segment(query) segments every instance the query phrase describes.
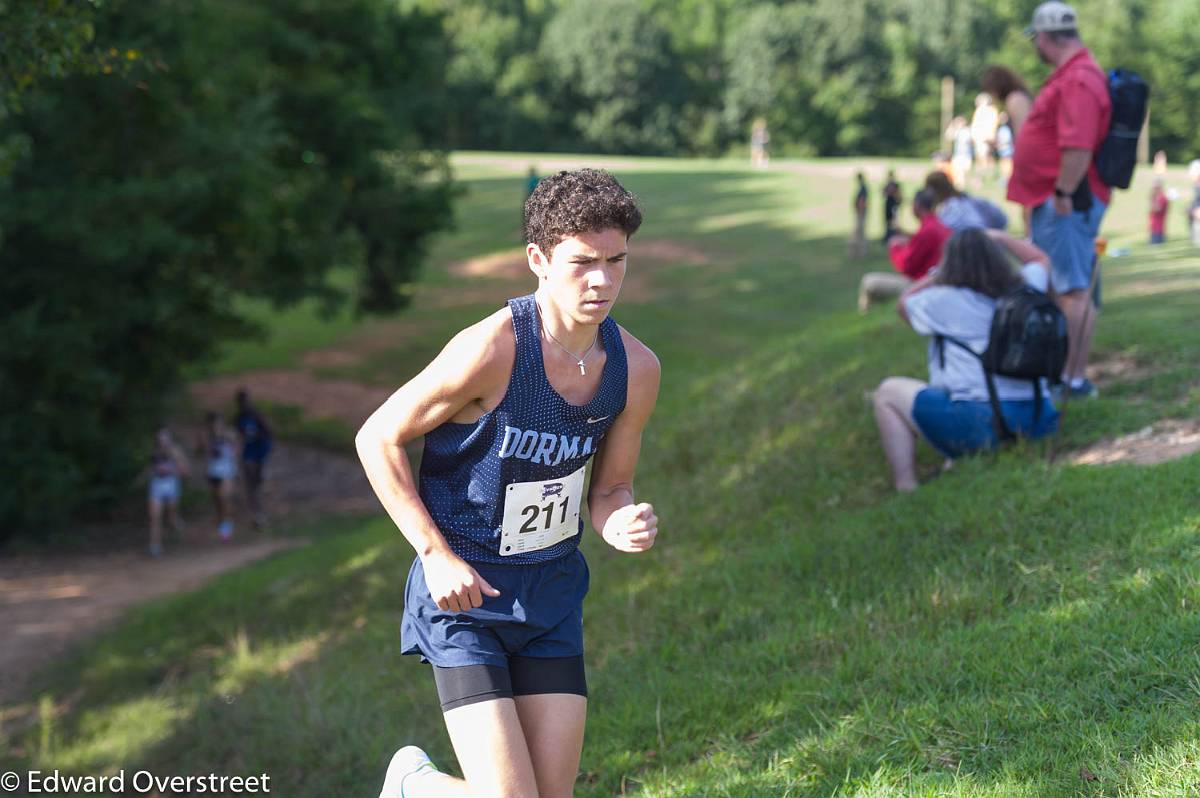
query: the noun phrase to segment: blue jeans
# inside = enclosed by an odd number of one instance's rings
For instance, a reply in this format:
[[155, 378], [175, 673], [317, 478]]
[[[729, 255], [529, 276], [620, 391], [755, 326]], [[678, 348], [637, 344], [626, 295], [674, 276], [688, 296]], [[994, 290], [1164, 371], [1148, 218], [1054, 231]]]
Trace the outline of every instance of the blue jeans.
[[[989, 401], [952, 401], [944, 388], [928, 387], [917, 393], [912, 410], [913, 419], [925, 438], [945, 457], [956, 458], [975, 452], [993, 448], [999, 441], [991, 405]], [[1000, 405], [1005, 421], [1011, 431], [1026, 438], [1038, 438], [1057, 431], [1059, 414], [1049, 399], [1043, 397], [1038, 426], [1034, 426], [1034, 400], [1001, 400]]]

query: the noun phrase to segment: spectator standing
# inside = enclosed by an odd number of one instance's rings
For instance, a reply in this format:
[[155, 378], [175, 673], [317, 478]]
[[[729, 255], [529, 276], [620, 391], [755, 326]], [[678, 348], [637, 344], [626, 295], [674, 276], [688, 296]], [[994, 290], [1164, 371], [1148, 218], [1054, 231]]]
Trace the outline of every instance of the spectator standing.
[[989, 94], [985, 92], [977, 95], [970, 126], [974, 157], [974, 162], [979, 174], [986, 175], [992, 166], [992, 148], [995, 144], [996, 132], [998, 125], [998, 112], [992, 104]]
[[1017, 135], [1032, 106], [1033, 98], [1022, 79], [1010, 68], [998, 65], [991, 65], [985, 69], [981, 79], [981, 87], [984, 92], [991, 96], [996, 103], [1007, 115], [1014, 137]]
[[1096, 388], [1086, 377], [1086, 367], [1098, 311], [1099, 284], [1091, 279], [1096, 264], [1095, 241], [1112, 192], [1100, 179], [1093, 160], [1107, 132], [1112, 112], [1106, 77], [1081, 39], [1075, 10], [1063, 2], [1044, 2], [1035, 9], [1032, 25], [1027, 31], [1041, 59], [1054, 67], [1017, 135], [1013, 177], [1008, 183], [1007, 199], [1032, 208], [1031, 229], [1033, 242], [1049, 254], [1053, 267], [1053, 284], [1068, 322], [1070, 348], [1063, 380], [1072, 396], [1096, 396]]
[[935, 212], [936, 198], [929, 189], [921, 189], [914, 195], [911, 208], [920, 225], [917, 232], [911, 236], [898, 233], [888, 240], [889, 256], [896, 273], [872, 272], [864, 275], [860, 282], [858, 298], [858, 310], [865, 313], [873, 301], [899, 296], [913, 281], [923, 278], [941, 259], [945, 242], [951, 237], [951, 231], [938, 218]]
[[525, 197], [526, 199], [533, 193], [540, 181], [536, 166], [531, 164], [529, 167], [525, 184]]
[[[999, 65], [991, 65], [984, 70], [981, 81], [982, 89], [989, 94], [1003, 110], [1007, 118], [1010, 135], [1008, 142], [1010, 153], [1007, 158], [999, 153], [1001, 174], [1005, 187], [1011, 177], [1013, 167], [1012, 158], [1015, 153], [1016, 140], [1020, 129], [1032, 106], [1033, 98], [1022, 79], [1012, 69]], [[1030, 237], [1032, 208], [1022, 205], [1023, 228], [1025, 237]], [[1001, 132], [998, 132], [997, 149], [1002, 149]]]
[[1187, 216], [1190, 237], [1194, 245], [1200, 246], [1200, 159], [1195, 159], [1189, 165], [1188, 174], [1193, 183], [1193, 199], [1187, 210]]
[[756, 168], [766, 168], [769, 163], [769, 152], [768, 147], [770, 138], [766, 120], [759, 116], [753, 123], [751, 134], [751, 154], [752, 166]]
[[1006, 185], [1008, 180], [1011, 176], [1013, 167], [1012, 162], [1015, 138], [1006, 112], [1001, 112], [998, 118], [999, 123], [996, 134], [996, 154], [998, 161], [998, 167], [1001, 185]]
[[882, 241], [886, 245], [890, 238], [897, 234], [896, 217], [903, 200], [902, 190], [896, 179], [894, 170], [889, 170], [883, 190], [884, 227], [885, 231]]
[[1170, 203], [1161, 178], [1155, 178], [1151, 194], [1149, 220], [1150, 236], [1150, 244], [1157, 245], [1165, 242], [1165, 225]]
[[964, 188], [974, 159], [972, 134], [965, 118], [961, 116], [955, 116], [945, 134], [951, 148], [951, 166], [954, 185], [960, 189]]
[[850, 245], [850, 257], [856, 259], [866, 256], [866, 245], [865, 228], [869, 198], [868, 190], [864, 174], [860, 170], [856, 175], [857, 187], [852, 204], [855, 217], [854, 222], [854, 230]]

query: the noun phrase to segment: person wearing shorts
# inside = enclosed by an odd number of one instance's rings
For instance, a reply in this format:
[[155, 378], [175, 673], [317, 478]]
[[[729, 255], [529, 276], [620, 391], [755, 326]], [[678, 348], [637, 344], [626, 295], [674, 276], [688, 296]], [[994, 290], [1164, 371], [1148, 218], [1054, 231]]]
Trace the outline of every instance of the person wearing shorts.
[[[435, 796], [570, 796], [577, 776], [586, 716], [582, 604], [590, 576], [579, 545], [584, 526], [584, 504], [603, 541], [623, 552], [640, 553], [654, 545], [659, 525], [652, 505], [634, 500], [633, 481], [643, 430], [656, 401], [661, 369], [652, 352], [609, 317], [624, 278], [629, 239], [642, 222], [634, 197], [606, 172], [585, 168], [544, 178], [524, 204], [527, 265], [538, 279], [537, 289], [456, 335], [434, 361], [370, 415], [355, 439], [365, 470], [382, 504], [417, 554], [407, 578], [400, 650], [431, 664], [444, 718], [464, 778], [439, 773], [421, 749], [408, 745], [394, 753], [380, 798]], [[423, 434], [424, 448], [418, 485], [403, 446]], [[585, 486], [585, 467], [592, 461], [591, 483]]]
[[1112, 110], [1107, 78], [1079, 37], [1077, 16], [1072, 6], [1053, 0], [1035, 8], [1032, 25], [1026, 31], [1041, 59], [1055, 68], [1039, 92], [1015, 142], [1014, 171], [1007, 188], [1007, 199], [1033, 210], [1029, 222], [1032, 241], [1049, 255], [1053, 268], [1052, 282], [1068, 324], [1069, 352], [1062, 379], [1071, 397], [1097, 397], [1096, 388], [1085, 374], [1099, 306], [1099, 282], [1092, 277], [1097, 264], [1095, 242], [1111, 196], [1111, 189], [1101, 180], [1094, 160], [1110, 126]]
[[[1044, 292], [1049, 289], [1049, 256], [1027, 241], [1012, 238], [1002, 231], [973, 229], [956, 233], [947, 243], [942, 265], [904, 292], [899, 303], [900, 314], [919, 334], [930, 337], [928, 356], [929, 383], [906, 377], [889, 377], [883, 381], [873, 396], [875, 417], [895, 488], [900, 491], [916, 490], [916, 438], [923, 437], [948, 461], [996, 446], [999, 440], [981, 360], [955, 346], [938, 344], [938, 337], [955, 338], [980, 354], [987, 348], [996, 299], [1024, 283]], [[1045, 386], [1040, 384], [1036, 397], [1029, 381], [996, 376], [995, 385], [1004, 420], [1012, 431], [1027, 438], [1038, 438], [1057, 430], [1058, 414], [1047, 396]], [[1018, 275], [1009, 256], [1014, 255], [1025, 264]]]
[[149, 522], [149, 554], [158, 559], [163, 553], [163, 523], [165, 519], [177, 534], [182, 526], [178, 510], [181, 493], [181, 477], [189, 471], [186, 457], [166, 426], [161, 426], [156, 432], [154, 445], [151, 453], [148, 478], [147, 507]]
[[873, 302], [898, 297], [916, 280], [921, 278], [941, 260], [944, 245], [951, 235], [951, 231], [938, 218], [934, 210], [937, 204], [936, 197], [930, 189], [924, 188], [914, 194], [911, 209], [919, 224], [918, 230], [911, 236], [899, 232], [888, 240], [889, 255], [896, 273], [878, 272], [867, 272], [860, 280], [858, 296], [858, 308], [860, 313], [865, 313]]
[[220, 413], [210, 412], [206, 416], [207, 436], [206, 444], [207, 460], [206, 472], [218, 517], [218, 535], [221, 540], [231, 540], [234, 531], [233, 518], [233, 489], [238, 469], [236, 443]]
[[265, 515], [262, 507], [261, 489], [265, 474], [265, 467], [272, 448], [272, 438], [271, 431], [265, 420], [251, 401], [247, 389], [240, 389], [236, 395], [238, 413], [235, 423], [242, 440], [242, 469], [248, 507], [251, 513], [253, 525], [258, 528], [265, 524]]

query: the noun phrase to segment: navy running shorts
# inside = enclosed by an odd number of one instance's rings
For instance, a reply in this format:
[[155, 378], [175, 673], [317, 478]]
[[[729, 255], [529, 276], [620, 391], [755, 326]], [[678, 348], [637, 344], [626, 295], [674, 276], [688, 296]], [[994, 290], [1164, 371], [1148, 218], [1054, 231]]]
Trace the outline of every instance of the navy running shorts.
[[582, 603], [589, 587], [589, 571], [582, 552], [575, 550], [560, 559], [533, 565], [471, 564], [501, 594], [497, 597], [483, 596], [483, 605], [467, 612], [439, 609], [430, 595], [420, 558], [415, 559], [408, 575], [401, 629], [401, 653], [421, 656], [422, 660], [442, 668], [481, 665], [508, 668], [510, 657], [543, 658], [580, 657], [583, 653]]

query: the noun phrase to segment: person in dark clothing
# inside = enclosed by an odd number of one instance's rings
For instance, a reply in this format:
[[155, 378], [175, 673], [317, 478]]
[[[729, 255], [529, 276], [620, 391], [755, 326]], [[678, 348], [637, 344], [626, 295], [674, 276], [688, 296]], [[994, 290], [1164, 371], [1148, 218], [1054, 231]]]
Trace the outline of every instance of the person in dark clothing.
[[855, 217], [853, 234], [850, 243], [849, 251], [850, 257], [855, 259], [864, 257], [866, 253], [866, 245], [865, 228], [869, 194], [864, 174], [860, 170], [856, 175], [857, 187], [854, 195], [853, 206]]
[[265, 525], [265, 516], [261, 501], [261, 488], [264, 477], [265, 465], [272, 448], [272, 438], [271, 431], [264, 418], [251, 402], [248, 392], [244, 388], [236, 394], [238, 409], [235, 425], [242, 440], [242, 467], [248, 507], [252, 514], [253, 524], [257, 529]]
[[886, 245], [889, 239], [897, 234], [896, 219], [899, 209], [903, 201], [903, 192], [896, 179], [894, 170], [889, 170], [888, 179], [883, 189], [884, 231], [882, 242]]

